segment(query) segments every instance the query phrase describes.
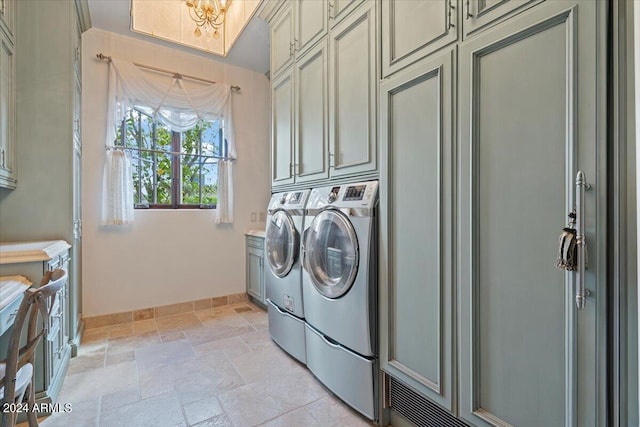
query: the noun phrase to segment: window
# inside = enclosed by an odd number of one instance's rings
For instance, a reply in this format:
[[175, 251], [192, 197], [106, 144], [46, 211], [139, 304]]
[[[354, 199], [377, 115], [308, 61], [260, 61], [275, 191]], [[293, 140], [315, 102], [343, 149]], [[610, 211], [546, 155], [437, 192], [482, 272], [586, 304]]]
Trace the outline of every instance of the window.
[[222, 134], [222, 124], [220, 120], [210, 122], [200, 121], [191, 129], [181, 132], [172, 131], [161, 122], [144, 112], [145, 108], [135, 108], [128, 111], [118, 131], [116, 145], [131, 149], [135, 208], [173, 209], [188, 208], [215, 208], [217, 201], [217, 158], [227, 156], [226, 144]]

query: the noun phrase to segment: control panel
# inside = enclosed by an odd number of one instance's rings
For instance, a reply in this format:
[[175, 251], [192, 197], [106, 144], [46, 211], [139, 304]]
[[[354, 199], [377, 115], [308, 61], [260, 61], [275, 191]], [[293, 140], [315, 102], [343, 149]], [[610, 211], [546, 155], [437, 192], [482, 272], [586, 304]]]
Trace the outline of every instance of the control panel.
[[377, 200], [377, 195], [378, 181], [369, 181], [363, 182], [333, 186], [314, 188], [311, 193], [307, 205], [307, 209], [315, 209], [324, 207], [330, 205], [340, 208], [354, 208], [373, 207]]
[[268, 211], [273, 211], [278, 209], [293, 210], [300, 210], [305, 208], [310, 191], [307, 188], [306, 190], [302, 190], [280, 193], [274, 193], [271, 198], [270, 202], [268, 206]]

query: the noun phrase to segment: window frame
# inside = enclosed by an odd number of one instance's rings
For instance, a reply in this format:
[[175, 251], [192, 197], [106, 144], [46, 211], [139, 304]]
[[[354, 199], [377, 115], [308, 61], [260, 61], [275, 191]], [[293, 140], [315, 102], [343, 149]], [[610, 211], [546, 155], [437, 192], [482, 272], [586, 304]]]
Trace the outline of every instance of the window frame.
[[[140, 170], [142, 160], [140, 153], [149, 152], [153, 155], [153, 173], [154, 187], [157, 187], [157, 154], [162, 154], [170, 156], [171, 168], [171, 187], [170, 192], [171, 204], [165, 204], [157, 203], [157, 190], [153, 195], [154, 203], [143, 204], [134, 202], [134, 209], [147, 210], [163, 210], [202, 209], [209, 210], [217, 208], [217, 204], [193, 204], [177, 203], [182, 197], [183, 178], [182, 173], [182, 157], [187, 156], [199, 156], [200, 158], [213, 159], [228, 158], [228, 144], [223, 132], [223, 124], [220, 118], [219, 135], [217, 141], [218, 155], [201, 155], [203, 142], [200, 134], [198, 154], [182, 153], [182, 135], [187, 131], [177, 131], [169, 129], [171, 136], [170, 151], [160, 150], [156, 147], [158, 119], [136, 108], [132, 107], [126, 114], [119, 126], [120, 137], [116, 139], [116, 146], [138, 153], [138, 164]], [[141, 122], [143, 114], [152, 121], [151, 131], [152, 149], [143, 148], [141, 131], [136, 138], [136, 147], [130, 147], [126, 145], [126, 121], [133, 110], [138, 114], [136, 126], [138, 130], [142, 128]], [[200, 164], [200, 177], [203, 178], [202, 169], [206, 160]], [[201, 200], [203, 182], [200, 180], [199, 190]], [[141, 194], [135, 194], [134, 200], [142, 200]], [[141, 192], [142, 185], [138, 185], [138, 192]]]

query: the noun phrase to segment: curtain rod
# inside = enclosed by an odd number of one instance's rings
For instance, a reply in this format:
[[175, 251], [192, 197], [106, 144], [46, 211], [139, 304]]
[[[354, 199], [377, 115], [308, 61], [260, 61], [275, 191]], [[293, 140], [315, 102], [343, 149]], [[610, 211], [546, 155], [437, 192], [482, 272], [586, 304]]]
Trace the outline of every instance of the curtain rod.
[[195, 157], [206, 158], [210, 158], [234, 161], [236, 160], [235, 158], [223, 156], [196, 154], [178, 152], [158, 150], [154, 149], [148, 149], [132, 147], [128, 147], [112, 145], [105, 145], [106, 150], [130, 150], [144, 152], [156, 153], [170, 155], [181, 155]]
[[[136, 66], [150, 70], [173, 75], [174, 77], [179, 79], [184, 77], [189, 79], [203, 82], [208, 83], [214, 84], [217, 82], [198, 77], [192, 76], [163, 69], [155, 67], [145, 65], [137, 63], [134, 63]], [[96, 54], [96, 56], [99, 60], [103, 60], [111, 62], [112, 58], [101, 53]], [[239, 91], [242, 89], [236, 85], [232, 85], [231, 88], [234, 91]]]

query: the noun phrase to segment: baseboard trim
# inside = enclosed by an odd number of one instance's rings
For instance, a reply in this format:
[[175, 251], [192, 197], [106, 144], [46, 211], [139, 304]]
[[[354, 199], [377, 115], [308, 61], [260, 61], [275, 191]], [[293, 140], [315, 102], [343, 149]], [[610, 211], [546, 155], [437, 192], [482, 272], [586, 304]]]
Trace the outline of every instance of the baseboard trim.
[[248, 297], [246, 293], [240, 293], [219, 297], [215, 297], [161, 306], [153, 307], [130, 311], [89, 317], [83, 318], [84, 328], [89, 329], [110, 326], [137, 321], [179, 314], [244, 302], [248, 302]]

